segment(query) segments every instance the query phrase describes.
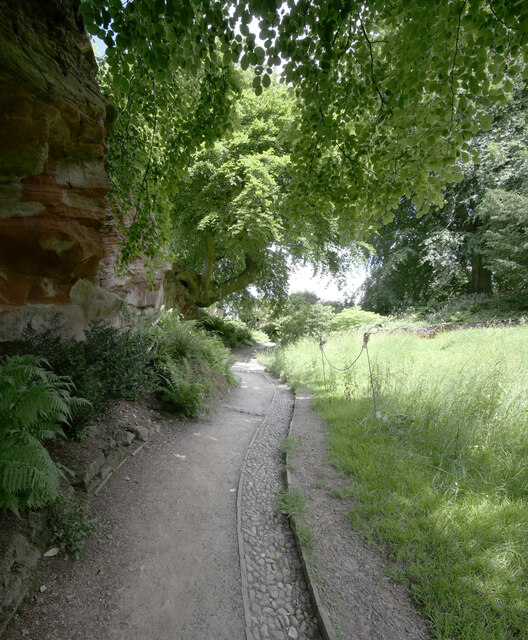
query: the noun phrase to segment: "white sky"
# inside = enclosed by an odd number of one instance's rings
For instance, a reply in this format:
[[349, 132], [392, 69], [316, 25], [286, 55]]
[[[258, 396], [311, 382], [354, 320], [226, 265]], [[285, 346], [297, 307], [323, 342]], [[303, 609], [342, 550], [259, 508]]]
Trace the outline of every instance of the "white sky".
[[343, 289], [339, 289], [337, 281], [326, 276], [313, 276], [313, 266], [307, 265], [298, 268], [292, 272], [289, 282], [289, 293], [297, 291], [310, 291], [316, 294], [321, 300], [328, 301], [340, 301], [346, 298], [351, 297], [358, 288], [363, 282], [366, 276], [366, 272], [362, 270], [350, 271], [347, 275]]

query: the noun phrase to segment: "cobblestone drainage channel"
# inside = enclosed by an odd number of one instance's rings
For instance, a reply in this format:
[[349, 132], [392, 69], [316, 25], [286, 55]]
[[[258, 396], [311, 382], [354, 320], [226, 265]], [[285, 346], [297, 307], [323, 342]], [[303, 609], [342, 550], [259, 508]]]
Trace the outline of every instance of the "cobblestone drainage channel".
[[284, 466], [279, 446], [281, 441], [288, 433], [294, 402], [291, 392], [284, 386], [277, 384], [266, 374], [259, 372], [266, 382], [274, 387], [274, 395], [269, 410], [259, 426], [247, 451], [239, 482], [237, 500], [238, 537], [247, 640], [308, 640], [321, 638], [302, 566], [297, 553], [296, 543], [287, 518], [276, 510], [276, 496], [284, 487]]

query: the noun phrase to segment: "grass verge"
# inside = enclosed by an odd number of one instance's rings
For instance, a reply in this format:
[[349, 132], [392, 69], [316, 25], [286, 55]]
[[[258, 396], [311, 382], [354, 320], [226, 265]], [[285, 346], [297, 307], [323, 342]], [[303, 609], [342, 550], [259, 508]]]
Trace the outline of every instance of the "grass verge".
[[[260, 356], [272, 371], [296, 385], [308, 385], [318, 396], [317, 406], [328, 428], [329, 454], [334, 465], [349, 476], [348, 492], [354, 497], [354, 507], [348, 514], [351, 526], [388, 551], [392, 577], [408, 583], [413, 596], [431, 621], [433, 637], [445, 639], [509, 639], [526, 637], [528, 604], [528, 475], [528, 401], [525, 388], [528, 377], [528, 328], [519, 328], [454, 331], [429, 340], [408, 334], [372, 336], [369, 346], [372, 377], [364, 354], [353, 368], [343, 373], [322, 364], [318, 343], [309, 340]], [[340, 368], [353, 361], [362, 346], [362, 334], [349, 334], [332, 337], [325, 347], [330, 360]], [[373, 407], [372, 387], [377, 401]]]
[[313, 544], [313, 534], [306, 522], [307, 506], [306, 500], [299, 490], [294, 487], [291, 487], [280, 492], [277, 497], [277, 508], [281, 513], [285, 514], [292, 523], [300, 543], [305, 549], [310, 550]]

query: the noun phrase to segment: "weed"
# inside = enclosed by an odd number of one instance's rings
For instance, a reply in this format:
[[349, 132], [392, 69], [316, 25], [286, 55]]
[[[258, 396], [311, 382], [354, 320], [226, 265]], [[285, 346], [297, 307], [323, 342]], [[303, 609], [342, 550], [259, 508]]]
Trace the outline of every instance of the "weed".
[[300, 543], [302, 547], [309, 550], [313, 547], [314, 541], [313, 533], [308, 525], [304, 523], [298, 524], [298, 520], [295, 520], [295, 526], [297, 535]]
[[85, 504], [79, 502], [69, 493], [65, 492], [61, 494], [58, 502], [54, 505], [51, 512], [50, 523], [51, 529], [53, 534], [52, 539], [52, 543], [58, 545], [61, 550], [74, 560], [78, 560], [80, 552], [84, 547], [88, 538], [98, 531], [100, 527], [98, 519], [89, 517], [89, 507]]
[[306, 501], [304, 497], [297, 488], [292, 487], [279, 493], [276, 504], [279, 511], [287, 516], [292, 523], [301, 545], [306, 549], [310, 549], [313, 544], [313, 534], [310, 528], [306, 522], [306, 517], [308, 509]]
[[290, 518], [303, 518], [307, 512], [307, 505], [304, 497], [297, 488], [289, 488], [288, 490], [284, 490], [279, 493], [277, 497], [277, 509], [282, 513], [286, 515]]
[[280, 441], [279, 446], [280, 451], [284, 454], [287, 462], [291, 462], [291, 459], [295, 453], [298, 448], [299, 444], [298, 438], [292, 435], [288, 435]]

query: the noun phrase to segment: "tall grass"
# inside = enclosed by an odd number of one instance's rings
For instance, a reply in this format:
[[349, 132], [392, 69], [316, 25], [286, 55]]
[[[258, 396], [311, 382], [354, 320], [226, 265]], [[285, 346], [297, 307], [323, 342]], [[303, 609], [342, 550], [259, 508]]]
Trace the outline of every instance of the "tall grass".
[[[329, 455], [335, 466], [350, 477], [349, 490], [355, 500], [349, 515], [351, 527], [363, 531], [370, 540], [383, 546], [390, 556], [392, 577], [408, 582], [413, 595], [431, 621], [433, 638], [501, 639], [528, 638], [528, 331], [526, 327], [501, 329], [459, 330], [429, 340], [408, 334], [372, 336], [369, 345], [372, 380], [365, 352], [351, 371], [339, 372], [325, 365], [324, 372], [318, 344], [308, 340], [264, 356], [266, 365], [295, 384], [308, 386], [317, 394], [317, 406], [328, 428]], [[361, 351], [362, 334], [334, 336], [325, 347], [330, 361], [343, 368]]]

